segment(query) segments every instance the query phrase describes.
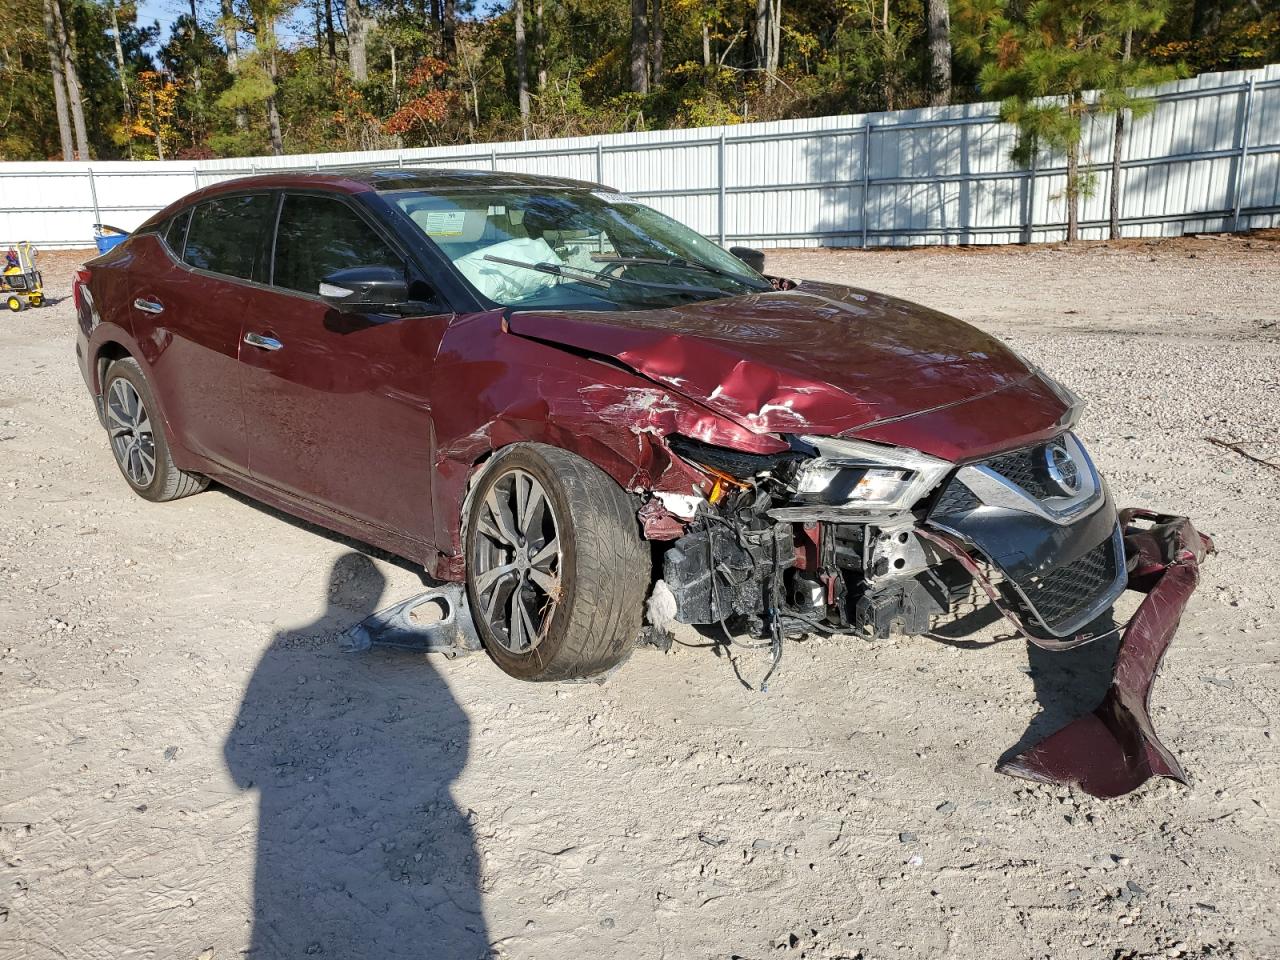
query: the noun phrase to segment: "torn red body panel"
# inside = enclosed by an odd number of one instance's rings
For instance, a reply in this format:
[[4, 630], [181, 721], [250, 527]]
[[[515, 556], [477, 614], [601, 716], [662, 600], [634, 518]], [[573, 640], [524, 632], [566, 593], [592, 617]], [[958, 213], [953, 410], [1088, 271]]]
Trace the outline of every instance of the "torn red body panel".
[[[1173, 637], [1186, 604], [1199, 582], [1199, 563], [1214, 549], [1211, 539], [1197, 532], [1189, 520], [1130, 508], [1120, 513], [1130, 565], [1129, 587], [1147, 594], [1124, 630], [1107, 695], [1092, 712], [1073, 721], [1044, 740], [996, 767], [998, 772], [1047, 783], [1076, 785], [1090, 794], [1104, 799], [1129, 793], [1154, 776], [1168, 777], [1184, 784], [1188, 781], [1178, 761], [1156, 736], [1149, 713], [1150, 692], [1162, 658]], [[1155, 525], [1140, 529], [1132, 524], [1137, 519], [1150, 521]]]
[[673, 541], [684, 535], [688, 524], [672, 513], [657, 500], [653, 499], [645, 502], [637, 512], [645, 539], [657, 541]]

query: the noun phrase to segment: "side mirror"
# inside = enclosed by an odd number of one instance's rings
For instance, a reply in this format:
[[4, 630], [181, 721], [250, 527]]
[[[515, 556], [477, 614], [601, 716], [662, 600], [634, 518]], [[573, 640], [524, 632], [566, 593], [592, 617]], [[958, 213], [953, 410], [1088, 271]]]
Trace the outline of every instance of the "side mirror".
[[763, 251], [749, 247], [739, 246], [733, 246], [729, 248], [729, 253], [736, 257], [757, 272], [763, 274], [765, 267], [765, 255]]
[[387, 266], [360, 266], [337, 270], [325, 277], [319, 286], [317, 293], [341, 313], [361, 314], [396, 312], [398, 307], [409, 300], [408, 286], [403, 271]]

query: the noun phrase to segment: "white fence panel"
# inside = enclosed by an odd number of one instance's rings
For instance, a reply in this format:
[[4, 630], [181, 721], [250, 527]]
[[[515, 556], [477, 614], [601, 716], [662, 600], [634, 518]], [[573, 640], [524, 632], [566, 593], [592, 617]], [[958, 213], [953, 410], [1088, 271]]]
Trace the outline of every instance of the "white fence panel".
[[[600, 183], [625, 191], [726, 244], [745, 243], [761, 247], [812, 245], [853, 246], [1051, 241], [1063, 238], [1066, 220], [1065, 158], [1040, 156], [1037, 170], [1020, 169], [1010, 160], [1017, 130], [998, 121], [995, 104], [981, 103], [868, 115], [823, 117], [723, 127], [447, 147], [194, 161], [0, 164], [0, 239], [49, 246], [91, 246], [95, 222], [132, 230], [155, 212], [199, 186], [254, 173], [278, 170], [329, 170], [369, 165], [412, 168], [457, 167], [561, 176]], [[1204, 75], [1159, 87], [1153, 112], [1128, 124], [1120, 174], [1122, 234], [1152, 236], [1280, 225], [1280, 64], [1261, 69]], [[1107, 236], [1114, 118], [1086, 119], [1080, 159], [1091, 175], [1080, 209], [1082, 237]]]

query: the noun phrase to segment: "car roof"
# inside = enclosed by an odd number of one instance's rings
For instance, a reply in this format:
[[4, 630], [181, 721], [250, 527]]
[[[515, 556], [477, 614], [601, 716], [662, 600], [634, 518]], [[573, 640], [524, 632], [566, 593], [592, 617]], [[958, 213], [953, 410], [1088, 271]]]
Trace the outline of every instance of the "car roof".
[[284, 171], [231, 178], [208, 185], [183, 196], [149, 218], [134, 232], [143, 232], [166, 220], [178, 210], [193, 203], [223, 195], [255, 190], [286, 189], [316, 189], [348, 194], [402, 190], [440, 190], [464, 188], [481, 188], [608, 189], [594, 183], [564, 178], [513, 172], [449, 168], [418, 169], [394, 167], [356, 166], [328, 172], [314, 171]]
[[510, 188], [601, 189], [598, 184], [564, 178], [514, 172], [445, 168], [414, 169], [410, 168], [368, 166], [339, 169], [330, 172], [312, 171], [282, 171], [278, 173], [265, 173], [218, 182], [190, 195], [203, 197], [258, 188], [284, 189], [304, 187], [325, 189], [346, 193], [411, 189], [418, 190], [438, 190], [464, 188]]

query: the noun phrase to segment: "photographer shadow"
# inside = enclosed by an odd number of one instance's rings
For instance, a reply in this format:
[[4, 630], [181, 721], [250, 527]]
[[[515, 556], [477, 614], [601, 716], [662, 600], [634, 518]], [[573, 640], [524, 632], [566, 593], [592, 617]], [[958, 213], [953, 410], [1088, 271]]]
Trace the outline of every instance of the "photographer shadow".
[[489, 941], [482, 908], [478, 865], [469, 818], [454, 805], [449, 786], [466, 766], [470, 721], [428, 658], [378, 651], [355, 657], [338, 653], [333, 635], [378, 609], [387, 582], [368, 557], [352, 551], [337, 559], [331, 572], [327, 610], [314, 624], [276, 634], [254, 671], [223, 754], [234, 782], [259, 794], [252, 943], [248, 955], [257, 958], [321, 956], [383, 958], [436, 956], [469, 960], [489, 957]]

